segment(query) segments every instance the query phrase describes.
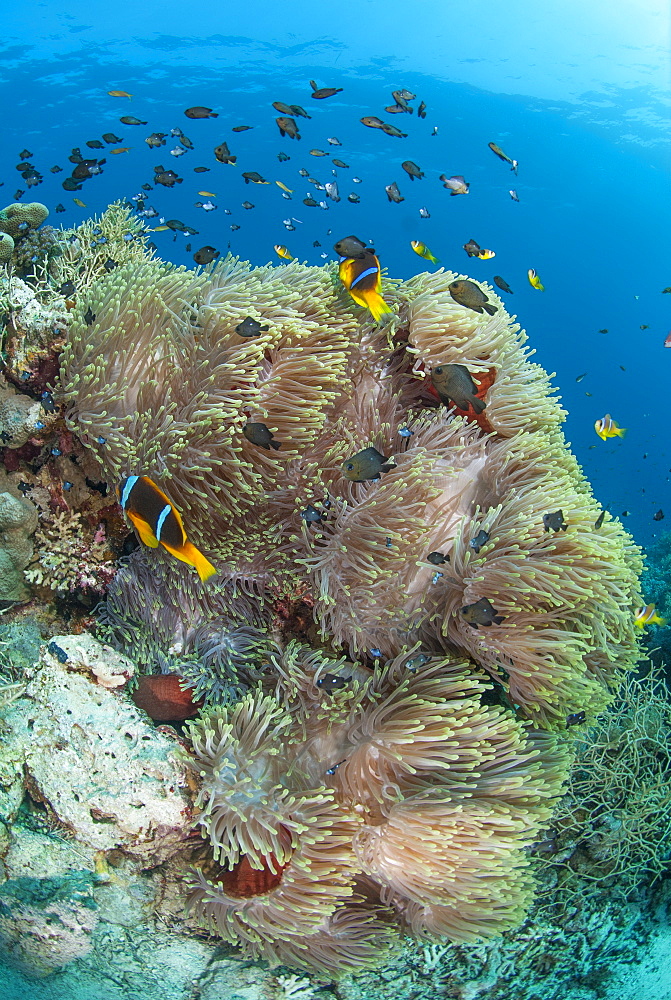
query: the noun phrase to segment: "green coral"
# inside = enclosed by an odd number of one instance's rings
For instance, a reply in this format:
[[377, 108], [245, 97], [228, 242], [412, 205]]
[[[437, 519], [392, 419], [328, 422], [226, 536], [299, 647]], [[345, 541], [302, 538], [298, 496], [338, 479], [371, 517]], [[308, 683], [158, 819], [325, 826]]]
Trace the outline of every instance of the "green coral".
[[142, 223], [135, 218], [129, 206], [120, 200], [109, 206], [101, 215], [85, 220], [79, 225], [60, 234], [60, 253], [49, 265], [49, 277], [58, 286], [67, 281], [72, 281], [79, 292], [121, 265], [130, 264], [135, 266], [153, 259], [153, 253], [148, 247], [151, 234], [145, 231]]
[[12, 258], [15, 244], [13, 238], [7, 233], [0, 233], [0, 263], [8, 263]]
[[49, 214], [48, 208], [40, 202], [22, 203], [17, 202], [10, 205], [0, 211], [0, 231], [10, 235], [15, 240], [30, 231], [36, 229], [45, 221]]

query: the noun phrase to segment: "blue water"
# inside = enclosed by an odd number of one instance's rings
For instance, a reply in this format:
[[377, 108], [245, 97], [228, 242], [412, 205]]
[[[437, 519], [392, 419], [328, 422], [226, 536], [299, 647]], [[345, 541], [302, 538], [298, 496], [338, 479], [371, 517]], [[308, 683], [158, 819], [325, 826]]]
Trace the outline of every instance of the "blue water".
[[[301, 1], [288, 6], [254, 2], [214, 11], [173, 2], [110, 5], [106, 11], [78, 2], [28, 4], [24, 1], [3, 12], [5, 48], [0, 55], [0, 98], [4, 111], [0, 171], [6, 204], [14, 199], [17, 153], [26, 146], [46, 180], [23, 196], [67, 207], [48, 221], [67, 226], [141, 190], [159, 163], [184, 177], [182, 185], [149, 191], [148, 202], [165, 219], [177, 218], [199, 230], [198, 236], [155, 233], [158, 251], [165, 259], [194, 266], [185, 242], [194, 250], [208, 244], [259, 264], [276, 259], [272, 244], [283, 243], [299, 259], [319, 265], [336, 238], [351, 232], [373, 241], [390, 276], [405, 278], [425, 267], [408, 242], [422, 239], [447, 267], [487, 280], [500, 273], [515, 291], [506, 304], [527, 331], [538, 361], [552, 372], [569, 416], [565, 431], [600, 500], [645, 544], [666, 526], [651, 517], [668, 504], [670, 471], [666, 387], [671, 371], [671, 351], [663, 347], [670, 320], [668, 233], [671, 229], [668, 132], [664, 116], [669, 94], [669, 12], [659, 3], [549, 3], [533, 15], [523, 2], [496, 2], [480, 9], [431, 0], [414, 13], [400, 3], [347, 2], [327, 7]], [[79, 193], [62, 190], [70, 150], [77, 145], [85, 155], [107, 157], [104, 174], [87, 181]], [[316, 191], [297, 171], [302, 166], [323, 183], [332, 179], [332, 155], [351, 165], [336, 172], [342, 200], [325, 210], [303, 206], [302, 198]], [[298, 118], [302, 141], [280, 137], [271, 103], [303, 104], [312, 119]], [[394, 90], [405, 86], [427, 103], [427, 117], [383, 114]], [[169, 155], [178, 139], [151, 150], [144, 138], [179, 126], [196, 147], [180, 158]], [[120, 136], [129, 153], [87, 152], [85, 142], [111, 130]], [[601, 443], [592, 427], [608, 411], [628, 432], [626, 438]], [[471, 184], [469, 196], [450, 197], [437, 178], [442, 173], [462, 173]], [[359, 118], [377, 114], [409, 133], [404, 140], [365, 128]], [[472, 237], [498, 255], [487, 262], [467, 258], [461, 245]], [[486, 148], [493, 140], [520, 163], [518, 178]], [[217, 110], [218, 119], [190, 121], [182, 112], [197, 103]], [[344, 91], [323, 101], [311, 100], [309, 79]], [[234, 166], [217, 163], [211, 150], [224, 139], [238, 159]], [[399, 164], [407, 158], [418, 163], [427, 176], [411, 183]], [[216, 192], [217, 212], [195, 208], [199, 190]], [[265, 187], [243, 183], [242, 170], [257, 170], [272, 183]], [[390, 204], [383, 188], [396, 179], [406, 200]], [[535, 267], [547, 290], [538, 293], [526, 280], [527, 268]], [[130, 114], [148, 122], [147, 126], [122, 126], [118, 118]], [[284, 200], [275, 179], [294, 189], [292, 201]], [[107, 96], [112, 89], [128, 90], [133, 100]], [[291, 217], [301, 220], [292, 233], [281, 222]], [[351, 190], [362, 197], [359, 205], [346, 202]], [[326, 150], [328, 158], [308, 155], [312, 147]], [[249, 132], [233, 133], [235, 125], [254, 126]], [[48, 172], [54, 163], [65, 167], [61, 175]], [[198, 164], [212, 168], [209, 173], [192, 173]], [[330, 147], [327, 137], [336, 136], [343, 146]], [[292, 158], [278, 163], [280, 150]]]

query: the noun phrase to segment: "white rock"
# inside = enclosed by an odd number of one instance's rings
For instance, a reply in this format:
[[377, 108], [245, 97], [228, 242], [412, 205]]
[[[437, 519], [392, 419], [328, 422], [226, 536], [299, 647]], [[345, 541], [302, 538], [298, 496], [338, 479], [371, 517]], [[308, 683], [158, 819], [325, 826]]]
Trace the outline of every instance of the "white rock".
[[89, 637], [59, 637], [56, 646], [73, 654], [72, 662], [61, 663], [55, 652], [44, 652], [23, 697], [5, 710], [5, 744], [22, 744], [27, 787], [35, 800], [44, 802], [52, 816], [79, 841], [97, 850], [121, 849], [157, 864], [174, 854], [183, 844], [193, 823], [185, 769], [178, 757], [174, 740], [153, 728], [124, 692], [113, 691], [95, 682], [93, 676], [81, 672], [85, 656], [87, 669], [95, 662], [96, 677], [114, 678], [123, 659]]

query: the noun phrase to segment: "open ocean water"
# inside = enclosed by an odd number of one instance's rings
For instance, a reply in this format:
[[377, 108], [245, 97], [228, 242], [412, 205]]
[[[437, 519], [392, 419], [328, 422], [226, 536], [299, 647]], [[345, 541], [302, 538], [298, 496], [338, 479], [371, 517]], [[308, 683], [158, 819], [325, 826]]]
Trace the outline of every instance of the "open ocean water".
[[[402, 3], [346, 2], [337, 5], [249, 3], [188, 10], [182, 2], [98, 4], [66, 3], [7, 3], [2, 12], [4, 41], [0, 61], [3, 116], [0, 172], [7, 201], [13, 199], [18, 152], [27, 147], [45, 182], [27, 193], [51, 208], [50, 223], [71, 226], [120, 198], [132, 199], [160, 163], [185, 178], [173, 189], [155, 187], [146, 201], [165, 219], [178, 218], [199, 234], [156, 233], [157, 252], [165, 259], [194, 266], [185, 244], [228, 250], [255, 265], [278, 259], [272, 245], [284, 244], [297, 259], [319, 265], [339, 233], [352, 232], [373, 241], [390, 276], [405, 278], [425, 268], [408, 244], [421, 239], [446, 266], [486, 280], [500, 274], [514, 291], [505, 304], [529, 334], [538, 362], [553, 373], [568, 416], [565, 432], [600, 501], [623, 520], [638, 542], [646, 546], [663, 527], [652, 515], [668, 502], [671, 455], [667, 430], [667, 391], [671, 354], [663, 345], [671, 327], [668, 241], [671, 219], [669, 176], [669, 8], [662, 1], [519, 4], [497, 0], [483, 8], [429, 0], [411, 8]], [[112, 130], [129, 152], [107, 157], [104, 173], [90, 179], [77, 194], [61, 189], [63, 175], [48, 173], [52, 165], [66, 166], [71, 149]], [[381, 114], [397, 89], [407, 88], [426, 104], [426, 119], [406, 114], [385, 117], [408, 134], [402, 140], [362, 126], [360, 117]], [[281, 138], [275, 123], [274, 101], [304, 105], [312, 119], [299, 118], [302, 141]], [[327, 201], [328, 211], [301, 204], [315, 189], [297, 172], [302, 167], [323, 184], [336, 178], [342, 201]], [[593, 424], [607, 412], [628, 432], [626, 438], [601, 442]], [[451, 198], [438, 179], [442, 175], [462, 174], [470, 184], [469, 196]], [[468, 258], [461, 247], [470, 237], [497, 254], [489, 262]], [[173, 127], [182, 129], [195, 146], [183, 156], [171, 157]], [[318, 103], [310, 100], [310, 79], [343, 91]], [[212, 150], [224, 139], [238, 159], [234, 166], [215, 162]], [[219, 118], [189, 121], [183, 111], [194, 104], [211, 107]], [[517, 176], [488, 149], [492, 141], [520, 163]], [[143, 140], [153, 131], [168, 133], [168, 145], [152, 150]], [[422, 168], [424, 179], [411, 181], [400, 165], [410, 158]], [[258, 171], [271, 182], [267, 187], [244, 183], [241, 171]], [[384, 187], [396, 180], [405, 201], [390, 204]], [[535, 268], [546, 290], [540, 294], [527, 281], [527, 269]], [[118, 120], [132, 114], [148, 125], [126, 126]], [[284, 200], [277, 179], [293, 190], [292, 201]], [[109, 90], [126, 90], [133, 99], [107, 96]], [[215, 203], [216, 212], [194, 207], [196, 201]], [[333, 156], [349, 164], [348, 170], [332, 167]], [[330, 154], [320, 158], [308, 155], [314, 147]], [[199, 197], [198, 190], [213, 191], [217, 198]], [[292, 233], [282, 223], [298, 218]], [[278, 163], [281, 150], [292, 158]]]
[[[272, 247], [283, 244], [298, 259], [317, 266], [336, 258], [331, 245], [348, 232], [372, 242], [389, 277], [405, 279], [434, 266], [414, 254], [409, 242], [422, 240], [445, 267], [488, 282], [500, 274], [513, 291], [501, 294], [554, 383], [568, 415], [565, 434], [600, 503], [647, 549], [671, 523], [669, 408], [671, 352], [670, 198], [671, 10], [663, 0], [547, 0], [539, 5], [517, 0], [467, 4], [453, 0], [343, 0], [339, 3], [249, 1], [191, 5], [173, 0], [4, 2], [0, 11], [0, 198], [46, 203], [51, 225], [72, 227], [121, 198], [157, 212], [144, 220], [150, 229], [175, 218], [198, 232], [156, 231], [152, 237], [163, 260], [194, 267], [193, 253], [206, 245], [257, 265], [281, 261]], [[106, 160], [101, 173], [85, 181], [79, 191], [63, 190], [72, 149]], [[311, 117], [297, 117], [301, 141], [279, 136], [273, 101], [303, 106]], [[14, 168], [24, 148], [44, 180], [28, 191]], [[593, 424], [607, 413], [627, 432], [625, 437], [600, 441]], [[411, 91], [413, 114], [385, 114], [394, 90]], [[364, 126], [359, 119], [376, 114], [408, 134], [400, 138]], [[462, 174], [470, 186], [468, 195], [451, 197], [438, 178]], [[467, 257], [462, 245], [471, 239], [496, 252], [490, 261]], [[323, 185], [337, 181], [341, 201], [335, 203], [298, 172], [302, 169]], [[184, 179], [172, 188], [152, 184], [158, 164]], [[191, 120], [183, 112], [194, 105], [213, 109], [218, 117]], [[237, 163], [218, 163], [212, 150], [225, 140]], [[340, 90], [324, 100], [312, 100], [310, 82]], [[120, 142], [88, 151], [85, 143], [113, 132]], [[487, 147], [494, 142], [518, 165], [516, 173]], [[154, 131], [166, 134], [166, 145], [151, 149], [144, 139]], [[390, 203], [384, 188], [396, 181], [404, 200]], [[245, 183], [242, 171], [258, 171], [270, 184]], [[416, 162], [425, 176], [412, 180], [400, 164]], [[528, 269], [536, 270], [545, 291], [530, 286]], [[186, 148], [172, 130], [181, 130], [193, 148]], [[46, 985], [38, 986], [34, 997], [49, 998]], [[133, 116], [143, 124], [123, 124], [123, 116]], [[308, 195], [325, 206], [303, 204]]]

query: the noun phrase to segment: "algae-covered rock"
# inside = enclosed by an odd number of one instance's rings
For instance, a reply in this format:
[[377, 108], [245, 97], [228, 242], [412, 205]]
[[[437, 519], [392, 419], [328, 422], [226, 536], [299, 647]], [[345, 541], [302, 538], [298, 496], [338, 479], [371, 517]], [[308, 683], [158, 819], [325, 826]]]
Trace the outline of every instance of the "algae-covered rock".
[[85, 650], [80, 637], [58, 637], [46, 648], [21, 700], [5, 709], [5, 748], [11, 754], [18, 744], [23, 753], [26, 785], [33, 799], [44, 804], [52, 820], [84, 844], [97, 850], [121, 849], [152, 863], [160, 863], [183, 846], [192, 822], [184, 768], [177, 758], [174, 741], [146, 722], [143, 715], [126, 696], [102, 685], [119, 676], [119, 655], [90, 639]]
[[18, 448], [25, 444], [30, 438], [40, 433], [48, 424], [53, 423], [55, 418], [53, 414], [47, 414], [39, 401], [18, 392], [2, 379], [0, 383], [0, 438], [4, 446], [12, 448]]
[[18, 497], [9, 492], [1, 492], [0, 497], [0, 600], [9, 601], [17, 601], [24, 600], [28, 594], [23, 571], [33, 556], [33, 546], [32, 535], [36, 529], [38, 521], [38, 512], [32, 503], [23, 497]]

